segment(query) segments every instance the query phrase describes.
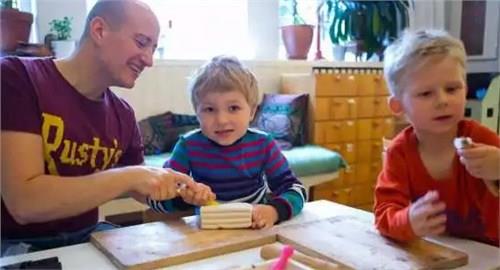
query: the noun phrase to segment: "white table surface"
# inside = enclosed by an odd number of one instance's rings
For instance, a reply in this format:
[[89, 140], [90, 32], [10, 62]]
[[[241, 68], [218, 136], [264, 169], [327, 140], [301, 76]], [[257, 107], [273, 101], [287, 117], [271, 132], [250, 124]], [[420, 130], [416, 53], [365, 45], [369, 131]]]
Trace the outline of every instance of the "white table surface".
[[[101, 252], [90, 243], [85, 243], [76, 245], [53, 249], [16, 256], [6, 257], [0, 259], [0, 266], [11, 264], [28, 260], [36, 260], [56, 256], [58, 257], [63, 269], [100, 269], [105, 270], [118, 269]], [[471, 269], [471, 270], [500, 268], [500, 249], [492, 246], [469, 240], [442, 236], [444, 237], [433, 237], [428, 239], [437, 243], [449, 246], [466, 252], [469, 256], [469, 263], [465, 266], [455, 269]], [[259, 255], [259, 247], [232, 253], [175, 266], [163, 268], [164, 269], [194, 269], [198, 270], [213, 269], [221, 270], [243, 265], [250, 265], [254, 263], [262, 261]], [[292, 224], [343, 215], [353, 215], [373, 222], [373, 214], [365, 211], [326, 201], [315, 201], [306, 204], [302, 213], [293, 219], [283, 224]]]

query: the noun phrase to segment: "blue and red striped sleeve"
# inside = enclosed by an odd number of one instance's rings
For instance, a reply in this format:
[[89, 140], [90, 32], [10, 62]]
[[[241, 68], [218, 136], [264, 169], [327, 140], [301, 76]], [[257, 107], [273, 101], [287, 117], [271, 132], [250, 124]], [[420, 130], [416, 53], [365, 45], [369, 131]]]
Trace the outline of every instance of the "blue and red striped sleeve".
[[268, 185], [272, 192], [273, 196], [269, 204], [275, 207], [278, 212], [278, 222], [290, 219], [300, 213], [307, 199], [305, 189], [302, 183], [297, 178], [290, 168], [288, 162], [282, 153], [276, 142], [269, 135], [267, 140], [263, 143], [267, 144], [263, 147], [270, 150], [266, 153], [265, 169]]

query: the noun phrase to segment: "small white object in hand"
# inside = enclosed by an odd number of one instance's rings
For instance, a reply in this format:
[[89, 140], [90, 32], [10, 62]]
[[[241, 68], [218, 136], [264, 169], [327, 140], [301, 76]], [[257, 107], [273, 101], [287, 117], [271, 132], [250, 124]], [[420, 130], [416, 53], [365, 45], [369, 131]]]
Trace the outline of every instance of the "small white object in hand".
[[472, 145], [472, 141], [470, 137], [458, 137], [454, 139], [454, 145], [457, 150], [459, 149], [463, 149], [471, 146]]

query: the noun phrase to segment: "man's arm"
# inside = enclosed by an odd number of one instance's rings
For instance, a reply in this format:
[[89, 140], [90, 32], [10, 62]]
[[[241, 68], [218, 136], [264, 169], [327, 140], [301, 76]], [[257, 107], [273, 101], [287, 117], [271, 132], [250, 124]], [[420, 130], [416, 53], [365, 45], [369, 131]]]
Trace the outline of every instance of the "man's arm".
[[161, 169], [157, 169], [140, 166], [132, 166], [109, 170], [85, 176], [71, 177], [64, 177], [44, 174], [44, 166], [42, 140], [39, 135], [21, 132], [2, 131], [1, 135], [2, 195], [7, 208], [17, 222], [23, 224], [48, 221], [78, 215], [96, 207], [128, 191], [132, 191], [159, 199], [170, 198], [175, 195], [176, 182], [185, 183], [191, 187], [194, 183], [189, 177]]
[[[165, 163], [163, 167], [165, 168], [169, 168], [181, 173], [188, 174], [190, 173], [189, 160], [185, 143], [185, 139], [181, 136], [175, 145], [171, 155]], [[193, 208], [193, 205], [187, 203], [180, 197], [169, 200], [146, 200], [146, 204], [151, 207], [154, 211], [165, 213], [169, 213], [174, 212], [180, 210], [184, 211]]]

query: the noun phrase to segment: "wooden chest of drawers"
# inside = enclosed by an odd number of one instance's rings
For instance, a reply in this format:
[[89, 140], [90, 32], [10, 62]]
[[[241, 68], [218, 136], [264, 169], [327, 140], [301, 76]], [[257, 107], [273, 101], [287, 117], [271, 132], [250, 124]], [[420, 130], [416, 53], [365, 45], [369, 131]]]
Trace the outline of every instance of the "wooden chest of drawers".
[[[311, 142], [339, 152], [349, 164], [349, 168], [342, 171], [338, 179], [313, 187], [311, 195], [313, 200], [325, 199], [368, 210], [373, 207], [373, 193], [376, 180], [381, 168], [382, 142], [382, 137], [392, 137], [394, 132], [394, 119], [387, 106], [388, 93], [381, 68], [314, 68], [310, 80], [311, 107], [310, 132]], [[295, 79], [284, 75], [282, 82], [282, 92], [298, 92], [290, 90], [290, 82]]]

